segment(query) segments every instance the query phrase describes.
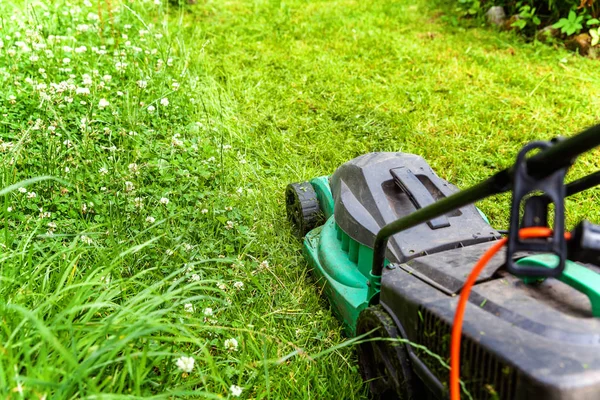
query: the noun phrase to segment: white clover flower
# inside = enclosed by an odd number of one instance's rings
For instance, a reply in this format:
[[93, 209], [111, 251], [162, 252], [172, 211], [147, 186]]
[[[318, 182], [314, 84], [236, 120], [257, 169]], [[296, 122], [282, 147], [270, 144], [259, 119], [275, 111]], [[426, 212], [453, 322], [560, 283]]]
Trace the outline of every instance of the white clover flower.
[[83, 45], [81, 46], [80, 46], [76, 48], [75, 47], [75, 52], [79, 54], [84, 53], [87, 51], [87, 47]]
[[194, 248], [193, 247], [191, 244], [185, 243], [183, 246], [186, 251], [190, 251]]
[[154, 0], [154, 4], [156, 5], [160, 5], [161, 4], [161, 0]]
[[224, 346], [227, 351], [237, 351], [238, 347], [238, 342], [235, 338], [231, 338], [224, 341]]
[[240, 281], [238, 281], [233, 284], [234, 288], [236, 288], [238, 290], [243, 290], [244, 288], [244, 283]]
[[90, 12], [87, 16], [87, 19], [93, 21], [99, 20], [99, 17], [97, 13]]
[[116, 92], [119, 97], [120, 95], [120, 97], [124, 95], [124, 93], [122, 91], [118, 91]]
[[204, 316], [213, 316], [213, 309], [211, 308], [205, 308], [203, 311]]
[[166, 255], [168, 256], [172, 256], [174, 253], [175, 252], [171, 249], [167, 249], [165, 252]]
[[120, 72], [125, 71], [125, 68], [126, 70], [128, 64], [123, 62], [116, 62], [115, 65], [116, 70]]
[[69, 173], [70, 171], [70, 169], [67, 165], [64, 169], [65, 174], [66, 173]]
[[79, 24], [76, 26], [76, 30], [79, 32], [87, 32], [90, 28], [90, 26], [86, 24]]
[[101, 78], [106, 82], [108, 82], [112, 80], [112, 76], [107, 74], [108, 75], [105, 75]]
[[184, 308], [185, 312], [189, 313], [193, 313], [195, 311], [194, 306], [190, 303], [188, 303], [184, 305]]
[[201, 212], [202, 214], [206, 214], [210, 211], [209, 210], [205, 208], [206, 209], [202, 209]]
[[70, 46], [66, 46], [66, 45], [62, 47], [63, 51], [66, 52], [71, 52], [73, 50]]
[[226, 290], [227, 288], [226, 284], [222, 283], [223, 282], [218, 282], [216, 286], [221, 290]]
[[98, 106], [98, 107], [102, 109], [108, 106], [109, 106], [109, 102], [106, 99], [102, 98], [104, 99], [100, 99]]
[[151, 105], [147, 107], [147, 111], [150, 113], [152, 113], [157, 109], [152, 105]]
[[134, 204], [136, 208], [143, 208], [143, 199], [139, 197], [135, 197], [137, 198], [134, 198]]
[[173, 82], [172, 85], [171, 84], [173, 90], [176, 91], [179, 89], [180, 85], [178, 82]]
[[6, 212], [12, 212], [13, 211], [13, 207], [8, 206], [6, 210], [8, 211]]
[[172, 138], [172, 145], [177, 147], [181, 147], [185, 144], [184, 143], [180, 138], [179, 140], [178, 135], [174, 135]]
[[108, 174], [108, 169], [106, 167], [102, 167], [99, 169], [99, 173], [102, 175], [104, 175]]
[[86, 244], [91, 245], [93, 242], [93, 240], [87, 236], [83, 235], [81, 235], [80, 238], [81, 241]]
[[36, 86], [36, 88], [37, 90], [42, 91], [47, 89], [47, 85], [45, 83], [41, 83]]
[[161, 197], [159, 201], [161, 204], [166, 205], [169, 203], [169, 199], [165, 197]]
[[233, 221], [227, 221], [226, 224], [225, 228], [228, 230], [232, 229], [234, 226], [234, 225]]
[[67, 57], [63, 58], [62, 62], [65, 64], [69, 64], [71, 62], [70, 58], [65, 58]]
[[129, 168], [130, 173], [136, 174], [139, 173], [139, 168], [137, 164], [136, 163], [132, 163], [128, 165], [128, 170]]
[[151, 216], [149, 216], [146, 218], [146, 222], [151, 223], [149, 224], [153, 224], [155, 222], [155, 218]]
[[181, 356], [183, 357], [178, 358], [175, 363], [178, 368], [182, 371], [186, 373], [191, 373], [194, 367], [195, 359], [192, 357]]
[[136, 82], [139, 88], [143, 89], [147, 87], [147, 81], [143, 80], [139, 80]]
[[127, 192], [132, 191], [135, 189], [134, 185], [133, 183], [129, 181], [125, 181], [125, 189]]
[[190, 277], [188, 281], [191, 282], [195, 282], [200, 281], [200, 276], [197, 274], [192, 274], [192, 276]]
[[31, 62], [35, 62], [39, 61], [39, 56], [35, 54], [31, 55], [29, 59]]
[[27, 198], [32, 199], [32, 198], [36, 198], [37, 196], [35, 192], [28, 192], [27, 194]]
[[169, 105], [169, 101], [168, 98], [163, 98], [160, 100], [160, 104], [165, 107]]
[[87, 86], [92, 84], [93, 83], [92, 78], [89, 74], [84, 74], [83, 73], [82, 78], [83, 85], [85, 85]]
[[232, 397], [239, 397], [241, 394], [243, 390], [242, 388], [236, 385], [231, 385], [229, 389], [230, 392]]
[[26, 193], [27, 191], [28, 190], [24, 187], [21, 187], [17, 190], [21, 193]]

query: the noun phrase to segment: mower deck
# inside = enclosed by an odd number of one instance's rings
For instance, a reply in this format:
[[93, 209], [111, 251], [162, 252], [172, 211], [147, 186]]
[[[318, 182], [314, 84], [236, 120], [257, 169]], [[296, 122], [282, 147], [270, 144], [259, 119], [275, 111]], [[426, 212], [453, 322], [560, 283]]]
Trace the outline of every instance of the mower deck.
[[[303, 237], [304, 254], [348, 336], [366, 335], [373, 340], [360, 343], [358, 350], [362, 373], [376, 398], [447, 399], [447, 366], [450, 332], [459, 294], [474, 264], [500, 236], [473, 204], [465, 206], [390, 236], [382, 275], [373, 275], [374, 245], [377, 233], [385, 226], [458, 191], [454, 186], [438, 177], [421, 157], [400, 153], [373, 153], [356, 158], [341, 166], [330, 178], [322, 177], [303, 183], [289, 185], [286, 194], [288, 215], [299, 236]], [[600, 267], [567, 261], [561, 275], [554, 279], [520, 278], [505, 271], [507, 252], [501, 251], [487, 265], [476, 280], [465, 315], [461, 353], [461, 378], [474, 399], [507, 400], [545, 399], [566, 400], [596, 400], [600, 398], [600, 317]], [[554, 269], [557, 264], [557, 256], [518, 253], [511, 257], [520, 268]]]

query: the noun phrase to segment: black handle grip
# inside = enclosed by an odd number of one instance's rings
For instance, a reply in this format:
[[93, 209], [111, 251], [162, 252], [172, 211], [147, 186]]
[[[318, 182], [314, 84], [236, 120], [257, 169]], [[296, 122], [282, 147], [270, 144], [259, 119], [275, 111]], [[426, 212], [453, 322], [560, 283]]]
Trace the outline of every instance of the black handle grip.
[[[506, 262], [507, 270], [514, 275], [538, 277], [555, 277], [561, 275], [564, 269], [567, 253], [566, 242], [564, 236], [564, 204], [565, 190], [564, 179], [568, 166], [561, 168], [542, 178], [533, 177], [529, 174], [526, 154], [535, 149], [548, 149], [552, 147], [552, 142], [532, 142], [525, 146], [518, 154], [513, 179], [513, 188], [510, 221], [510, 232], [507, 245]], [[552, 253], [558, 256], [560, 262], [553, 268], [540, 268], [515, 264], [513, 258], [514, 254], [521, 251], [547, 253]], [[547, 226], [548, 216], [548, 207], [551, 201], [554, 205], [554, 221], [552, 238], [536, 239], [520, 239], [518, 232], [520, 227], [527, 226]], [[521, 219], [521, 204], [525, 199], [525, 216]], [[536, 194], [540, 192], [544, 193], [542, 195]]]
[[[411, 201], [417, 209], [420, 209], [434, 203], [436, 201], [426, 187], [410, 169], [405, 167], [392, 168], [390, 171], [397, 185], [407, 194]], [[444, 215], [442, 215], [431, 219], [427, 222], [431, 229], [437, 229], [450, 226], [449, 219]]]

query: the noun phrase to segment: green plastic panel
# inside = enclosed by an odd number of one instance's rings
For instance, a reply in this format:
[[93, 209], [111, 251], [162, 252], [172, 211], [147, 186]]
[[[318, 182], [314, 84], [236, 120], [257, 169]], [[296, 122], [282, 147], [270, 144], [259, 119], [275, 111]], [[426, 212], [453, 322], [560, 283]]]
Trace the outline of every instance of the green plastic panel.
[[[369, 290], [368, 277], [364, 275], [362, 271], [370, 271], [370, 266], [372, 262], [372, 250], [353, 241], [344, 233], [338, 238], [339, 229], [335, 223], [334, 218], [330, 218], [324, 225], [313, 230], [306, 235], [304, 242], [305, 257], [310, 263], [319, 279], [319, 284], [324, 286], [324, 291], [330, 302], [332, 308], [343, 324], [346, 333], [350, 336], [355, 336], [356, 322], [361, 311], [368, 306]], [[351, 256], [349, 250], [350, 243], [358, 248]], [[343, 249], [343, 238], [348, 245]], [[357, 259], [354, 262], [350, 257]]]
[[316, 178], [309, 180], [316, 193], [319, 205], [324, 214], [326, 219], [328, 219], [333, 215], [334, 211], [334, 202], [329, 184], [329, 176], [324, 176]]
[[[600, 317], [600, 274], [597, 273], [577, 263], [567, 260], [562, 275], [557, 279], [583, 293], [589, 298], [592, 309], [592, 313], [594, 317]], [[554, 268], [558, 262], [558, 256], [551, 254], [543, 254], [523, 258], [516, 262], [520, 265], [537, 266], [547, 268]], [[523, 280], [527, 283], [527, 280]]]
[[350, 336], [355, 336], [357, 319], [361, 311], [370, 305], [370, 301], [377, 300], [380, 288], [380, 277], [373, 277], [370, 272], [372, 267], [373, 253], [372, 249], [353, 240], [334, 222], [334, 202], [330, 188], [328, 176], [314, 178], [310, 182], [316, 193], [320, 207], [327, 220], [325, 224], [309, 232], [304, 238], [304, 249], [305, 257], [312, 267], [330, 302], [332, 308], [337, 317], [341, 320], [345, 331]]

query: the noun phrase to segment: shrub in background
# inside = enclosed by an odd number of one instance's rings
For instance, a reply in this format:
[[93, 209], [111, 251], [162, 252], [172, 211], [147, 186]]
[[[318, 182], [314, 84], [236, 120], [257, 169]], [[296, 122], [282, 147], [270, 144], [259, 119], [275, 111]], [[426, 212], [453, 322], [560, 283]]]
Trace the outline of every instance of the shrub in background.
[[574, 27], [578, 27], [575, 31], [583, 29], [588, 20], [600, 17], [600, 9], [599, 2], [595, 0], [523, 0], [519, 1], [501, 0], [458, 0], [459, 8], [467, 15], [473, 15], [485, 13], [491, 6], [502, 6], [508, 16], [515, 16], [515, 21], [512, 23], [514, 28], [523, 29], [533, 26], [538, 26], [542, 27], [560, 23], [559, 28], [567, 26], [569, 32], [572, 32]]
[[502, 6], [507, 18], [503, 25], [504, 28], [517, 30], [527, 37], [533, 37], [537, 35], [538, 39], [543, 40], [551, 36], [567, 39], [567, 47], [576, 50], [585, 55], [590, 54], [598, 55], [599, 51], [589, 49], [600, 44], [600, 0], [522, 0], [518, 1], [502, 0], [457, 0], [459, 9], [464, 16], [481, 16], [494, 6]]

